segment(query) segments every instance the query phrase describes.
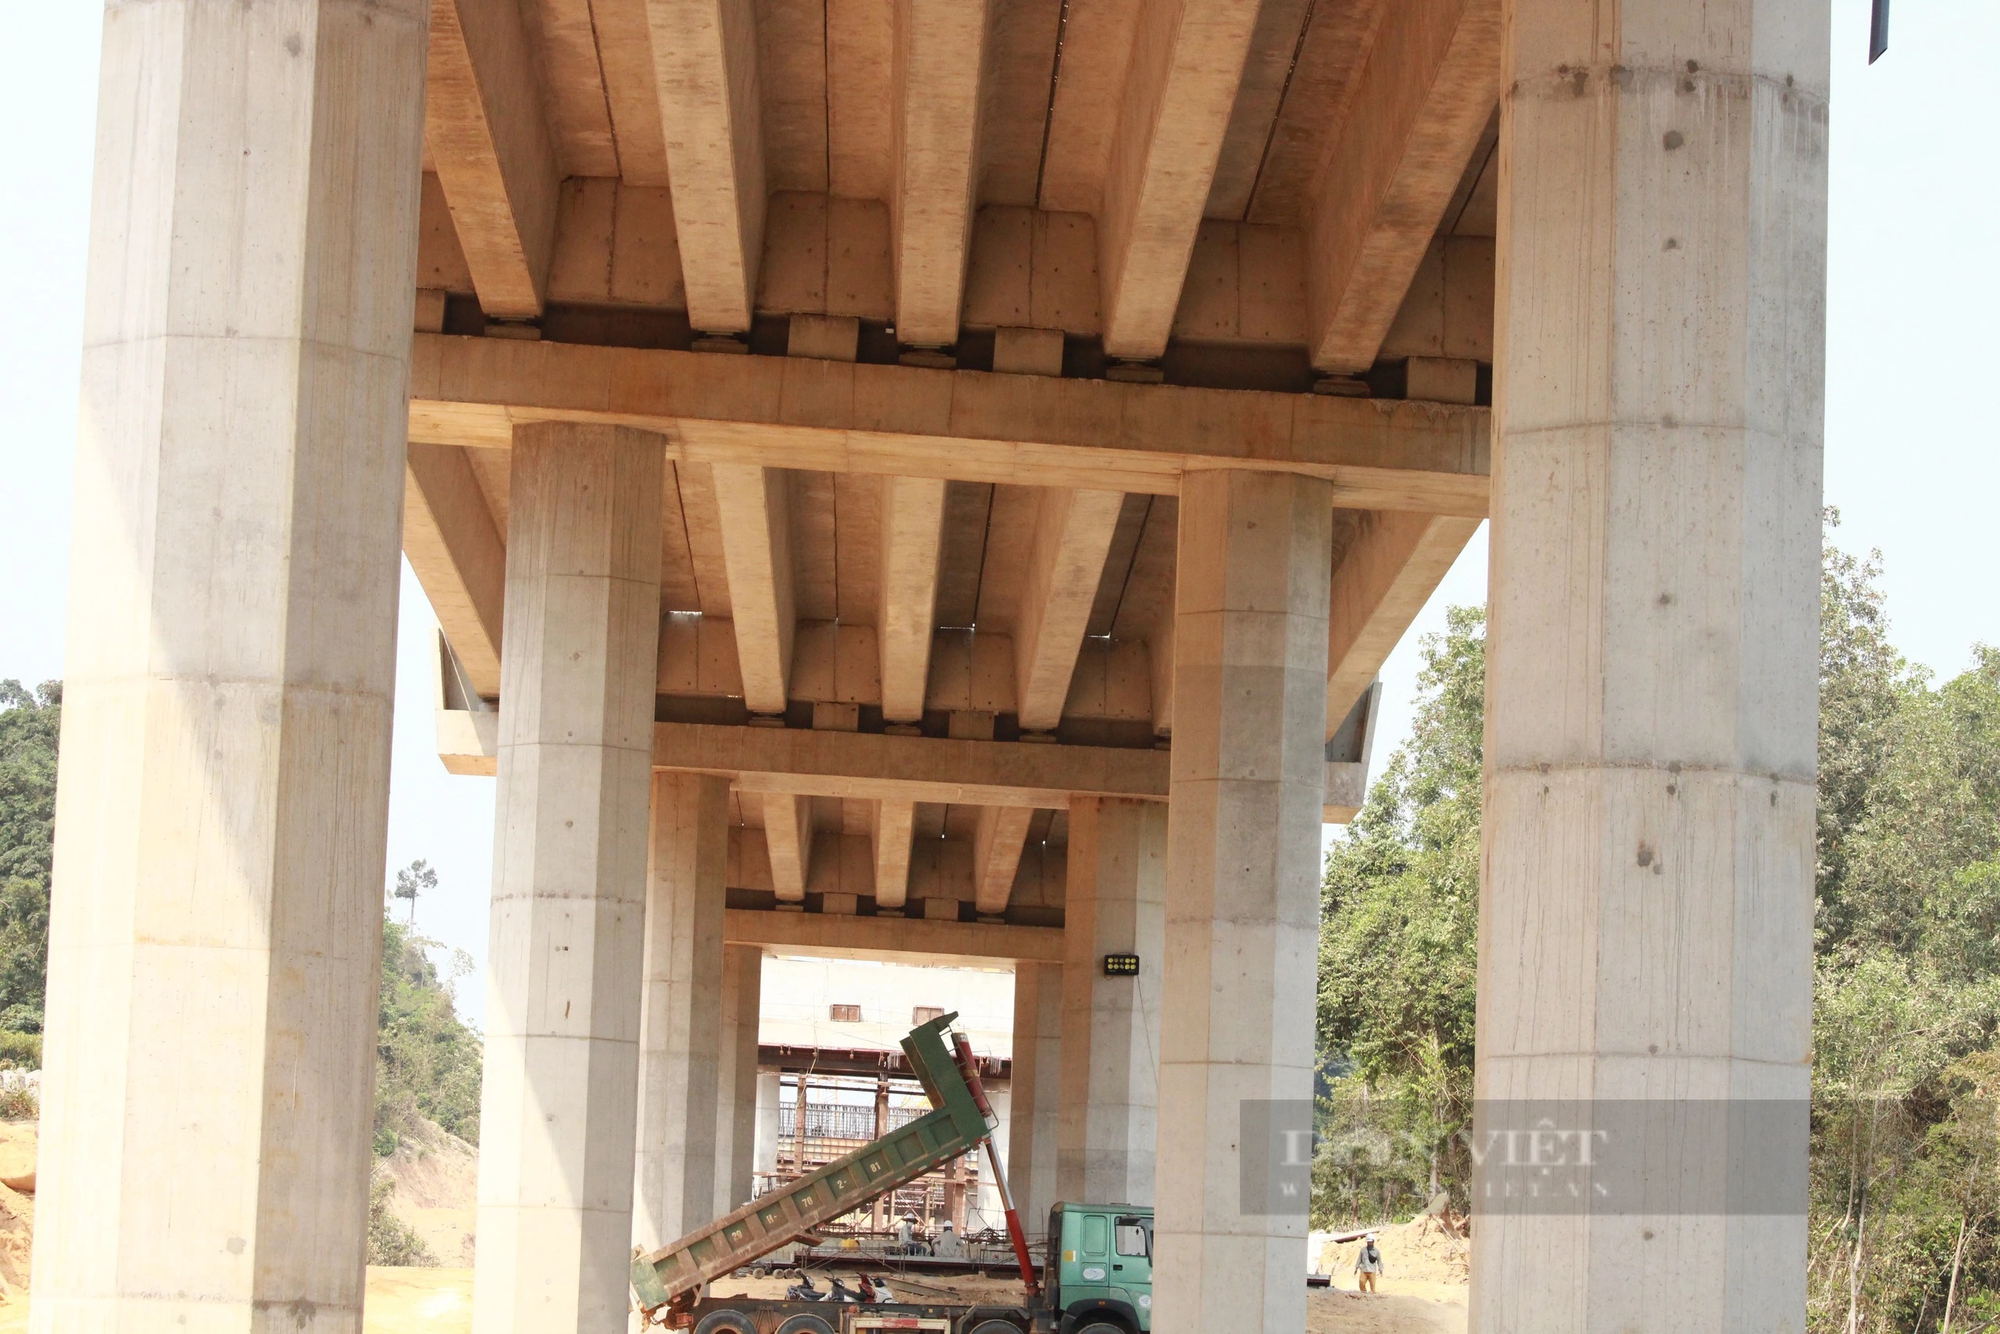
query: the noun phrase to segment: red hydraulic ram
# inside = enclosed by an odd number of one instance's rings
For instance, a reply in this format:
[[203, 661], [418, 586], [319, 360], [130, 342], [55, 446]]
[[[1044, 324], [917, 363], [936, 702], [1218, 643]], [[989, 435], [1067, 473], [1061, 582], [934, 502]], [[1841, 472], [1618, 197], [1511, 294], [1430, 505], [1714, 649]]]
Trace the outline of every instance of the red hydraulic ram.
[[[984, 1140], [988, 1161], [1003, 1204], [1010, 1237], [1020, 1269], [1025, 1291], [1031, 1301], [1040, 1295], [1026, 1239], [990, 1129]], [[954, 1058], [976, 1104], [991, 1128], [997, 1121], [977, 1072], [977, 1063], [966, 1034], [954, 1031]]]

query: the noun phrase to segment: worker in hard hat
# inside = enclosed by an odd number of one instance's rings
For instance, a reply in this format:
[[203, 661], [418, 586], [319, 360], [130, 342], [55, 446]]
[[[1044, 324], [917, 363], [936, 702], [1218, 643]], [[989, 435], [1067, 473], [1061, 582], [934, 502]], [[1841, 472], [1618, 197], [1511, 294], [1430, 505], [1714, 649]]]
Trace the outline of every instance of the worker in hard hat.
[[1384, 1272], [1383, 1260], [1377, 1242], [1377, 1234], [1369, 1233], [1365, 1237], [1357, 1255], [1355, 1266], [1359, 1292], [1375, 1293], [1377, 1277]]

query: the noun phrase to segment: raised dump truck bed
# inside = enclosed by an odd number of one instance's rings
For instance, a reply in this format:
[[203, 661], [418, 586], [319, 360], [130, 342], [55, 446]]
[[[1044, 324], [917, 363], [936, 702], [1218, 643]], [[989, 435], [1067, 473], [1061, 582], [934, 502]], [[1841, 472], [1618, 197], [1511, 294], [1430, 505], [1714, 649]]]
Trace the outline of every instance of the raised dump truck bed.
[[[858, 1150], [761, 1197], [690, 1234], [634, 1259], [631, 1269], [632, 1287], [648, 1316], [679, 1327], [705, 1284], [749, 1265], [778, 1248], [979, 1146], [991, 1129], [981, 1096], [945, 1037], [957, 1014], [951, 1012], [915, 1028], [900, 1044], [935, 1110]], [[724, 1323], [716, 1328], [736, 1334], [735, 1328]], [[799, 1332], [819, 1333], [806, 1323]]]

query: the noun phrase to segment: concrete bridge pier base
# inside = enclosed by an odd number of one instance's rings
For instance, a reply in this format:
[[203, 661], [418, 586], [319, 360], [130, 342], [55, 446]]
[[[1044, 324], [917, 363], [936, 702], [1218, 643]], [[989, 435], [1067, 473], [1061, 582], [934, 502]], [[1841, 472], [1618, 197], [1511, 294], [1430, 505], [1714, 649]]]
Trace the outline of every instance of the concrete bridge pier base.
[[217, 6], [167, 0], [105, 12], [84, 334], [46, 1012], [32, 1319], [37, 1330], [267, 1330], [354, 1334], [361, 1322], [399, 560], [428, 6], [414, 3]]
[[[762, 985], [763, 947], [752, 945], [728, 945], [724, 947], [722, 979], [721, 1057], [717, 1081], [716, 1198], [715, 1217], [751, 1200], [758, 1097], [758, 1040]], [[726, 891], [718, 884], [714, 897], [720, 906]]]
[[677, 1238], [711, 1216], [720, 1171], [721, 1075], [726, 1052], [724, 965], [724, 918], [728, 781], [711, 775], [656, 772], [652, 781], [652, 808], [640, 1046], [638, 1124], [632, 1244], [651, 1249]]
[[1007, 1149], [1008, 1179], [1024, 1229], [1032, 1238], [1045, 1232], [1049, 1210], [1057, 1198], [1057, 1152], [1061, 1091], [1063, 965], [1020, 960], [1015, 964], [1013, 1043], [1010, 1088], [1010, 1130]]
[[1304, 1328], [1306, 1212], [1302, 1198], [1279, 1210], [1244, 1196], [1245, 1155], [1255, 1178], [1271, 1146], [1245, 1133], [1268, 1124], [1275, 1103], [1301, 1114], [1311, 1097], [1332, 536], [1332, 488], [1325, 480], [1275, 473], [1207, 471], [1188, 474], [1181, 499], [1175, 610], [1174, 727], [1167, 860], [1154, 1330], [1164, 1334], [1233, 1330], [1295, 1331]]
[[[1805, 1124], [1811, 1015], [1828, 67], [1828, 8], [1808, 0], [1610, 6], [1593, 0], [1524, 0], [1511, 6], [1501, 125], [1498, 318], [1476, 1088], [1476, 1138], [1541, 1120], [1610, 1137], [1610, 1153], [1644, 1132], [1645, 1175], [1589, 1211], [1513, 1208], [1506, 1156], [1489, 1155], [1476, 1185], [1470, 1328], [1482, 1334], [1530, 1328], [1555, 1334], [1671, 1325], [1689, 1334], [1802, 1330], [1806, 1314]], [[1777, 1167], [1796, 1168], [1797, 1214], [1755, 1197]]]
[[664, 442], [658, 435], [619, 427], [543, 423], [516, 429], [512, 448], [496, 819], [473, 1319], [475, 1334], [613, 1334], [627, 1325], [654, 688], [659, 614], [658, 581]]
[[[1166, 809], [1161, 803], [1078, 797], [1071, 801], [1065, 908], [1060, 1112], [1058, 1119], [1057, 1199], [1148, 1204], [1154, 1200], [1164, 928]], [[1106, 975], [1102, 962], [1108, 954], [1138, 954], [1139, 975]]]

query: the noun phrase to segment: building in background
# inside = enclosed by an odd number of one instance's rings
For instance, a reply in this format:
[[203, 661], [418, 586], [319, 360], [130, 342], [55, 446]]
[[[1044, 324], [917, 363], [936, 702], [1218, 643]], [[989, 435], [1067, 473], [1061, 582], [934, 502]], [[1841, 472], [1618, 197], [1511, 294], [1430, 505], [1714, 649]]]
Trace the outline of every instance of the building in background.
[[[763, 962], [755, 1189], [759, 1192], [823, 1165], [932, 1110], [919, 1085], [901, 1064], [900, 1039], [914, 1026], [955, 1011], [981, 1063], [981, 1078], [999, 1121], [995, 1139], [1004, 1165], [1009, 1139], [1013, 974], [999, 969], [902, 966], [871, 961], [773, 955]], [[972, 1154], [897, 1191], [843, 1224], [856, 1232], [892, 1233], [897, 1219], [910, 1214], [934, 1242], [949, 1219], [960, 1238], [1005, 1230], [1004, 1208], [982, 1154]], [[1031, 1236], [1040, 1234], [1043, 1220], [1023, 1219]]]

